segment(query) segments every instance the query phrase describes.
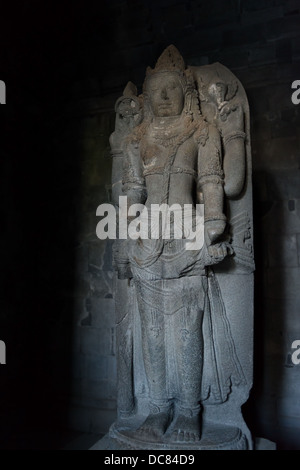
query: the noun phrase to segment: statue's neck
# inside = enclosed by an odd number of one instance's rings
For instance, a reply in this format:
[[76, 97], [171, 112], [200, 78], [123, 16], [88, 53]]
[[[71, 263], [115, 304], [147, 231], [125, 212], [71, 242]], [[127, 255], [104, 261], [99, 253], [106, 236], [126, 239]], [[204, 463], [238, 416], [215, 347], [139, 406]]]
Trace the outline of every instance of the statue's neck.
[[152, 123], [154, 128], [161, 129], [177, 126], [180, 124], [183, 118], [183, 114], [179, 114], [181, 115], [174, 116], [158, 117], [154, 117], [153, 121]]

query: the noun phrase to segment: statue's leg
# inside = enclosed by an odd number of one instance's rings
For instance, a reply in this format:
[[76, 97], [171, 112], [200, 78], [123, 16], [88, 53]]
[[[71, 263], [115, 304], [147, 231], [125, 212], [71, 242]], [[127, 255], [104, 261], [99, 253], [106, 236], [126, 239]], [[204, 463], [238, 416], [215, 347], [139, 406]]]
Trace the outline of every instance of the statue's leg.
[[200, 408], [201, 384], [203, 365], [203, 343], [202, 326], [204, 306], [204, 301], [206, 293], [206, 278], [199, 276], [193, 276], [180, 279], [181, 287], [184, 298], [184, 307], [174, 315], [174, 328], [177, 348], [178, 390], [176, 405], [176, 415], [173, 431], [173, 439], [181, 441], [194, 441], [199, 440], [201, 435]]
[[[165, 326], [163, 310], [163, 281], [137, 281], [136, 286], [137, 298], [141, 321], [142, 344], [144, 364], [149, 388], [150, 408], [148, 417], [136, 433], [140, 434], [149, 435], [153, 438], [160, 438], [164, 433], [167, 427], [169, 421], [170, 407], [168, 400], [166, 388], [166, 358], [165, 335]], [[158, 307], [161, 306], [161, 311]]]

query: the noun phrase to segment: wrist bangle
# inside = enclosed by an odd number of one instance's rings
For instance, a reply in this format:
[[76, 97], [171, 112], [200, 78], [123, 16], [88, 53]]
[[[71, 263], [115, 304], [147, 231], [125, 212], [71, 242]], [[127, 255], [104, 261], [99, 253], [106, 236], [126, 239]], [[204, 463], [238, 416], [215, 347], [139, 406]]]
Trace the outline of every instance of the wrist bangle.
[[204, 222], [215, 221], [221, 220], [223, 221], [227, 221], [227, 217], [223, 214], [220, 214], [216, 215], [209, 215], [204, 217]]

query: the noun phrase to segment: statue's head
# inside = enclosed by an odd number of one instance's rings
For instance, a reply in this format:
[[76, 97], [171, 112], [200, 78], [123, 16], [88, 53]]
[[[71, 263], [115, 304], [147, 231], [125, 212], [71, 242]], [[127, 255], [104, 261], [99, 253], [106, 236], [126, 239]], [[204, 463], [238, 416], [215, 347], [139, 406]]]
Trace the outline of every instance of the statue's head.
[[154, 69], [147, 67], [146, 77], [143, 88], [145, 100], [145, 105], [147, 104], [149, 108], [148, 111], [152, 116], [159, 117], [180, 116], [183, 111], [190, 112], [191, 104], [191, 99], [188, 99], [194, 89], [193, 85], [190, 79], [188, 71], [185, 69], [185, 65], [181, 55], [175, 46], [170, 45], [162, 54], [159, 58]]

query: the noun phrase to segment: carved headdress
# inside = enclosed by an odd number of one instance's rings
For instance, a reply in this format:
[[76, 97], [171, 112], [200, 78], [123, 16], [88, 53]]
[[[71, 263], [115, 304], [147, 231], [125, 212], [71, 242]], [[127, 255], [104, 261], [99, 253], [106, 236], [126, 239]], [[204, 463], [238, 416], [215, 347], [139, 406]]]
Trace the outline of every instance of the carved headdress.
[[174, 45], [171, 45], [166, 48], [158, 59], [156, 63], [155, 68], [148, 67], [146, 73], [147, 75], [160, 72], [174, 72], [183, 73], [185, 70], [185, 64], [183, 58], [178, 50]]

